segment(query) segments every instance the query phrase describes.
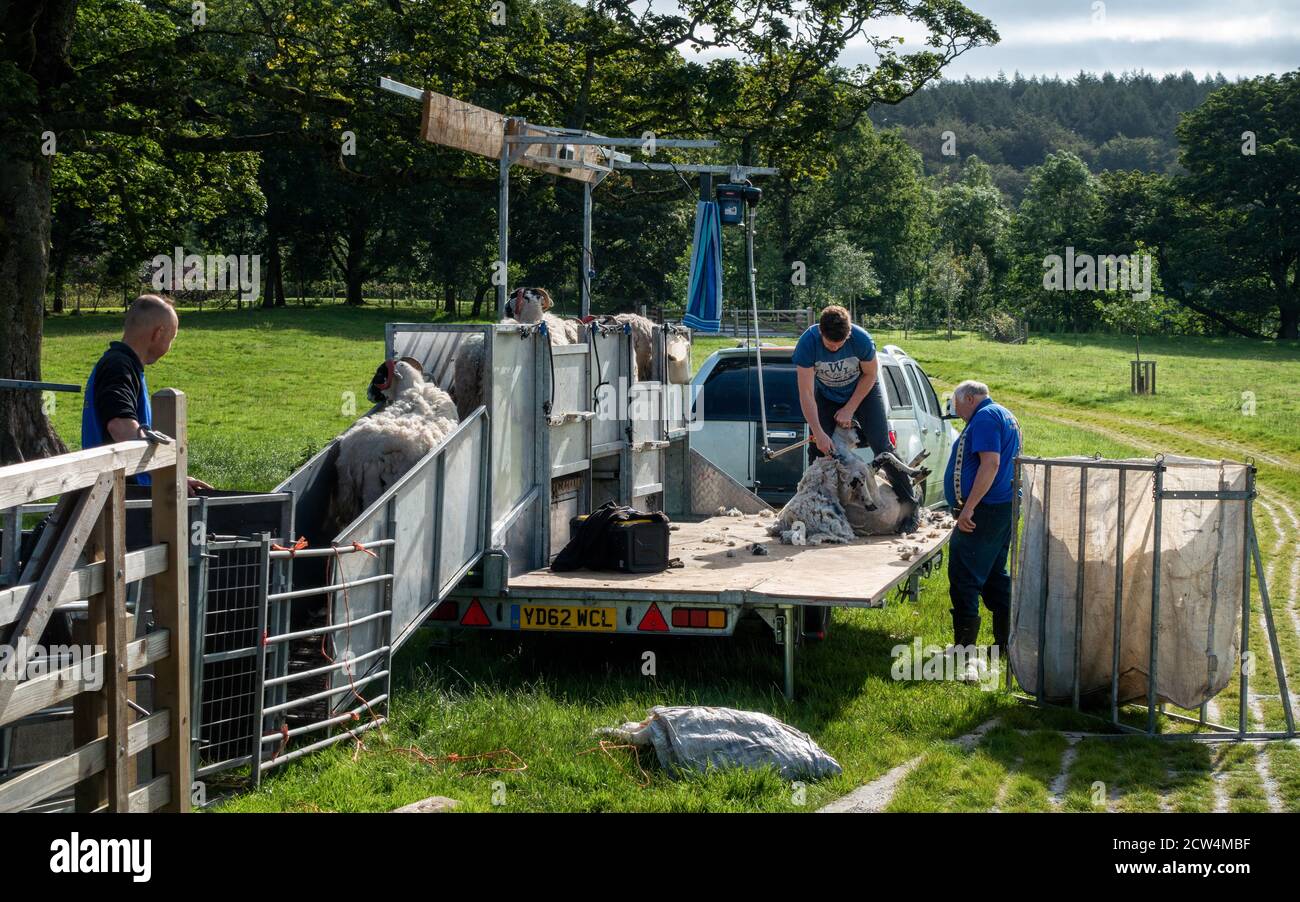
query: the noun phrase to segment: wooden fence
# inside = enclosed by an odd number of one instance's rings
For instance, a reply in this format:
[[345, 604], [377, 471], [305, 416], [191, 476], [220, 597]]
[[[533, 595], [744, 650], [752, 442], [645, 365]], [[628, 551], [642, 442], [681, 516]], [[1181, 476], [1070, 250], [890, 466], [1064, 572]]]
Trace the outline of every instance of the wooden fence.
[[[76, 811], [188, 811], [191, 801], [186, 403], [183, 393], [168, 389], [152, 396], [153, 428], [173, 438], [173, 443], [124, 442], [0, 468], [0, 512], [58, 495], [59, 500], [21, 571], [17, 584], [0, 588], [0, 635], [7, 657], [0, 671], [0, 728], [72, 699], [72, 751], [0, 782], [0, 812], [22, 810], [72, 789]], [[79, 642], [92, 652], [67, 665], [46, 655], [44, 668], [30, 655], [55, 613], [85, 598], [88, 607]], [[125, 484], [127, 477], [149, 472], [152, 484], [151, 545], [128, 553], [125, 546]], [[18, 543], [13, 518], [6, 517], [5, 570], [11, 574]], [[128, 583], [148, 580], [135, 614], [128, 613]], [[136, 687], [148, 684], [150, 711], [140, 707]], [[153, 671], [147, 681], [129, 679], [147, 668]], [[152, 749], [152, 762], [138, 767]]]

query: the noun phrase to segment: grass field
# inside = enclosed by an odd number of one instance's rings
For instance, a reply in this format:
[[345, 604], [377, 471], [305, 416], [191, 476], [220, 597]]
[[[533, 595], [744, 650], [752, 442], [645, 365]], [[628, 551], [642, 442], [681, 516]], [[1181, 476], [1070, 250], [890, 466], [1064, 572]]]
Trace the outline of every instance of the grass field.
[[[766, 629], [747, 630], [733, 640], [663, 641], [473, 634], [448, 647], [433, 644], [434, 633], [419, 634], [397, 657], [392, 724], [357, 747], [337, 747], [288, 766], [257, 791], [239, 794], [218, 806], [224, 810], [387, 810], [436, 793], [460, 799], [468, 810], [788, 811], [813, 809], [908, 762], [915, 764], [886, 799], [889, 810], [1300, 810], [1300, 750], [1294, 746], [1234, 747], [1080, 738], [1071, 731], [1092, 725], [1063, 713], [1028, 710], [1006, 695], [950, 683], [897, 682], [890, 678], [890, 648], [919, 636], [926, 644], [950, 641], [946, 579], [942, 574], [924, 581], [921, 602], [874, 611], [836, 611], [830, 639], [801, 652], [794, 703], [781, 698], [779, 658]], [[1257, 459], [1262, 493], [1257, 515], [1288, 672], [1299, 675], [1300, 503], [1300, 348], [1293, 345], [1190, 339], [1144, 342], [1144, 352], [1159, 360], [1159, 396], [1128, 396], [1128, 342], [1110, 338], [1035, 339], [1027, 346], [999, 346], [973, 337], [877, 335], [878, 343], [899, 343], [919, 360], [941, 390], [968, 376], [981, 378], [1021, 417], [1029, 454], [1149, 455], [1157, 451]], [[186, 313], [173, 353], [148, 373], [152, 387], [176, 386], [190, 394], [193, 473], [224, 488], [267, 489], [351, 421], [345, 392], [360, 396], [382, 354], [383, 323], [415, 315], [372, 309], [323, 309]], [[697, 703], [764, 710], [809, 732], [844, 765], [844, 776], [798, 791], [771, 773], [722, 773], [676, 781], [624, 750], [600, 750], [591, 731], [641, 717], [651, 705]], [[48, 320], [44, 377], [82, 383], [99, 352], [120, 327], [120, 317], [101, 315]], [[1278, 726], [1283, 718], [1269, 660], [1262, 656], [1247, 705], [1252, 724]], [[61, 434], [75, 443], [81, 401], [62, 395], [54, 418]], [[1235, 717], [1236, 684], [1215, 700], [1215, 717]], [[950, 742], [996, 716], [1000, 724], [964, 747]], [[639, 675], [643, 651], [657, 653], [658, 676]], [[729, 339], [699, 339], [696, 364]]]

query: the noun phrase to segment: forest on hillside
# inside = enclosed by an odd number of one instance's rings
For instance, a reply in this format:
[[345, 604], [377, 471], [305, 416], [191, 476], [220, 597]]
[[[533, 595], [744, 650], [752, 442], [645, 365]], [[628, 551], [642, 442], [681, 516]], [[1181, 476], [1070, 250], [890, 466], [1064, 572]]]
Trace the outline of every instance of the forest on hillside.
[[[897, 105], [872, 108], [871, 119], [880, 128], [896, 128], [924, 160], [927, 174], [953, 178], [962, 159], [974, 154], [988, 165], [994, 181], [1012, 203], [1019, 203], [1029, 179], [1027, 170], [1042, 164], [1050, 152], [1068, 151], [1080, 157], [1092, 171], [1119, 170], [1170, 173], [1178, 170], [1178, 141], [1175, 131], [1181, 115], [1201, 105], [1212, 92], [1228, 84], [1222, 76], [1198, 79], [1189, 72], [1158, 77], [1140, 72], [1118, 74], [1081, 72], [1071, 79], [1007, 76], [991, 79], [939, 80]], [[953, 142], [945, 149], [944, 132], [952, 132]]]

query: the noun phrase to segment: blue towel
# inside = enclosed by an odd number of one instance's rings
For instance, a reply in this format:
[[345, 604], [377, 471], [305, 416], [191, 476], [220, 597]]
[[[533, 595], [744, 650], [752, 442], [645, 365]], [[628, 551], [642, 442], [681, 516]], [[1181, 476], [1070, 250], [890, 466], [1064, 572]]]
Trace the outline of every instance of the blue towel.
[[694, 330], [707, 333], [720, 333], [722, 297], [721, 224], [718, 202], [714, 201], [698, 201], [686, 309], [682, 324]]

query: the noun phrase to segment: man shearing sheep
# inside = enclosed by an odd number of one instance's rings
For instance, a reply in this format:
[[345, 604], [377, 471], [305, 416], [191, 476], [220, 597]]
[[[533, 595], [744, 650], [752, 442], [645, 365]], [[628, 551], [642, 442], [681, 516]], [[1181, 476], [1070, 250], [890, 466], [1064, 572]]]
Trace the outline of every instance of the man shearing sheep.
[[[1006, 654], [1010, 625], [1010, 576], [1006, 566], [1014, 526], [1012, 514], [1014, 462], [1021, 449], [1020, 427], [1012, 412], [992, 400], [987, 385], [970, 379], [957, 385], [952, 396], [953, 410], [966, 424], [949, 459], [944, 481], [947, 502], [958, 518], [948, 549], [949, 587], [954, 636], [952, 651], [959, 647], [969, 651], [977, 645], [981, 622], [980, 597], [993, 616], [994, 642], [1000, 654]], [[984, 678], [984, 663], [967, 654], [963, 677], [973, 682]]]
[[[873, 340], [865, 329], [853, 323], [847, 310], [840, 305], [831, 305], [822, 310], [818, 323], [809, 327], [799, 338], [792, 356], [796, 369], [801, 409], [814, 439], [809, 446], [809, 461], [833, 454], [832, 436], [837, 426], [849, 427], [855, 424], [859, 443], [868, 445], [874, 458], [896, 450], [891, 440], [884, 398], [878, 378], [879, 365]], [[916, 502], [909, 480], [896, 477], [890, 472], [890, 483], [901, 502]]]
[[[81, 437], [82, 448], [89, 448], [117, 442], [148, 438], [152, 425], [150, 397], [144, 370], [167, 354], [178, 332], [178, 316], [172, 305], [159, 295], [145, 294], [135, 299], [126, 313], [122, 341], [112, 341], [93, 369], [85, 387]], [[190, 494], [213, 487], [191, 476], [188, 480]], [[148, 473], [132, 477], [137, 484], [149, 485]]]

